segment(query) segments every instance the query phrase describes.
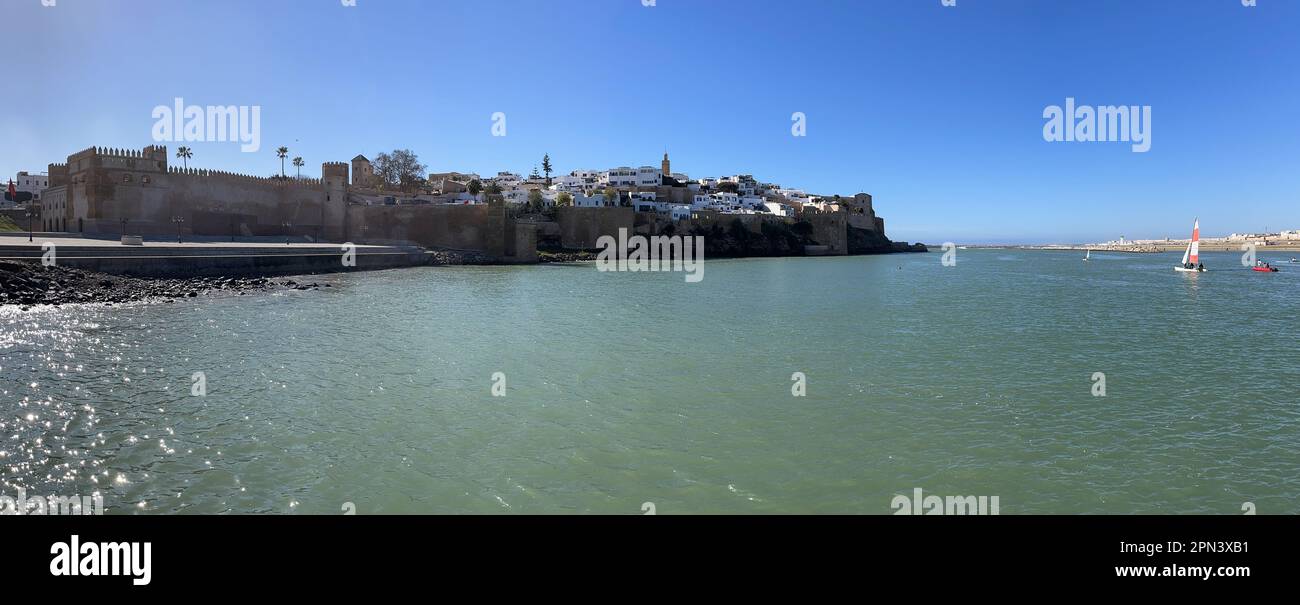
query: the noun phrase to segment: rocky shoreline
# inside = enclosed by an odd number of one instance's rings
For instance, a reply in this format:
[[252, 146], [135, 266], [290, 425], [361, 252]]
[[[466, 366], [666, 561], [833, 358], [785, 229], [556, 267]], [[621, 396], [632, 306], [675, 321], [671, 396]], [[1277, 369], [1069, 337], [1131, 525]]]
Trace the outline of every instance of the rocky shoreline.
[[474, 251], [452, 250], [439, 250], [435, 249], [427, 251], [428, 259], [426, 264], [430, 266], [480, 265], [498, 264], [493, 257], [484, 253]]
[[58, 266], [47, 267], [36, 263], [5, 261], [0, 263], [0, 305], [21, 305], [24, 309], [33, 305], [94, 304], [115, 304], [150, 299], [170, 300], [196, 297], [201, 294], [218, 291], [237, 293], [283, 290], [310, 290], [331, 286], [327, 284], [301, 283], [292, 279], [273, 279], [265, 277], [211, 277], [176, 279], [147, 279], [111, 275]]

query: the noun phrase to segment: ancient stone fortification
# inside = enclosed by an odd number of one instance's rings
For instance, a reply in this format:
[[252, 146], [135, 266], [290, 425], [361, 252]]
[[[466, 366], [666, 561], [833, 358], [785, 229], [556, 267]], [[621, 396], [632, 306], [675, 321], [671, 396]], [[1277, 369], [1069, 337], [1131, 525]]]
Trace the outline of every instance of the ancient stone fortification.
[[[663, 215], [634, 212], [632, 208], [559, 208], [555, 223], [519, 224], [509, 216], [499, 195], [486, 204], [369, 205], [374, 176], [369, 161], [360, 155], [349, 162], [322, 163], [320, 179], [274, 178], [170, 166], [167, 146], [150, 146], [139, 150], [91, 148], [70, 155], [66, 164], [49, 165], [50, 187], [43, 196], [47, 203], [39, 224], [55, 230], [104, 235], [134, 234], [152, 236], [297, 236], [332, 242], [403, 244], [481, 252], [504, 262], [534, 262], [539, 235], [558, 241], [563, 248], [594, 250], [601, 235], [617, 236], [620, 227], [640, 234], [716, 232], [717, 228], [728, 230], [737, 222], [753, 234], [762, 234], [776, 223], [783, 228], [807, 223], [818, 254], [845, 254], [889, 248], [882, 219], [875, 215], [870, 194], [859, 194], [850, 198], [825, 198], [824, 208], [805, 207], [794, 217], [779, 217], [768, 214], [720, 214], [710, 211], [693, 211], [689, 219], [673, 222]], [[653, 187], [659, 199], [689, 204], [686, 187]], [[350, 169], [359, 172], [362, 184], [348, 182]], [[785, 243], [778, 253], [796, 253]]]
[[[421, 245], [483, 252], [507, 261], [536, 259], [535, 248], [528, 249], [532, 231], [516, 229], [500, 204], [379, 206], [350, 203], [352, 193], [347, 162], [322, 163], [322, 179], [274, 178], [169, 166], [166, 146], [150, 146], [140, 150], [89, 148], [69, 156], [67, 163], [49, 165], [51, 199], [67, 200], [55, 215], [41, 217], [69, 232], [112, 235], [127, 233], [154, 236], [302, 236], [333, 242], [417, 243]], [[353, 165], [362, 167], [368, 180], [368, 162], [354, 160]]]
[[562, 207], [557, 210], [557, 221], [559, 225], [562, 246], [567, 249], [582, 250], [589, 250], [597, 248], [597, 239], [603, 235], [617, 236], [618, 228], [627, 228], [630, 233], [634, 225], [634, 210], [629, 207], [603, 208], [590, 208]]
[[344, 239], [358, 243], [383, 244], [401, 244], [412, 243], [431, 248], [478, 251], [483, 252], [504, 262], [533, 262], [537, 261], [535, 232], [532, 227], [518, 224], [506, 215], [503, 201], [497, 198], [486, 204], [462, 205], [420, 205], [378, 206], [350, 205], [346, 220]]

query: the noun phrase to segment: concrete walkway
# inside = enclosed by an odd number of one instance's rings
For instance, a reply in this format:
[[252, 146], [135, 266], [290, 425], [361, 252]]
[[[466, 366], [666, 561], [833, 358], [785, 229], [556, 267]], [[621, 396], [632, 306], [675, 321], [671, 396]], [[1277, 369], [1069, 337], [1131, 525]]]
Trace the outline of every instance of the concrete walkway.
[[0, 260], [33, 262], [42, 259], [46, 242], [55, 244], [55, 264], [110, 274], [150, 277], [237, 276], [261, 276], [372, 270], [425, 265], [429, 263], [429, 252], [418, 246], [358, 245], [347, 254], [340, 243], [292, 241], [288, 244], [265, 238], [249, 238], [257, 241], [222, 241], [217, 238], [197, 241], [146, 241], [143, 246], [125, 245], [115, 240], [81, 237], [74, 234], [37, 234], [30, 243], [26, 234], [7, 233], [0, 236]]
[[[275, 247], [292, 249], [299, 248], [318, 249], [327, 248], [335, 250], [340, 249], [341, 243], [294, 241], [285, 243], [283, 238], [236, 238], [243, 240], [232, 242], [227, 238], [182, 238], [182, 242], [178, 244], [175, 240], [150, 239], [145, 241], [142, 246], [128, 246], [121, 244], [119, 239], [107, 239], [86, 237], [76, 234], [54, 233], [35, 233], [32, 242], [28, 242], [28, 234], [24, 232], [0, 232], [0, 247], [33, 247], [40, 249], [44, 241], [52, 242], [58, 246], [93, 247], [132, 249], [150, 248], [155, 250], [205, 248], [231, 249], [250, 248], [271, 248]], [[356, 249], [376, 248], [388, 248], [391, 246], [366, 245], [358, 244]]]

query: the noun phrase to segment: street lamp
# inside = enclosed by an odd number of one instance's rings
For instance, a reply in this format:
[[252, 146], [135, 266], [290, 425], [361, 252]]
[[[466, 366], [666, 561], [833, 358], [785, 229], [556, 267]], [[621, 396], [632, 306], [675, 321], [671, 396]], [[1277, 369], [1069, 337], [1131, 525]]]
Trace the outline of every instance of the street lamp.
[[184, 221], [183, 217], [179, 216], [173, 216], [170, 221], [177, 225], [177, 240], [178, 244], [182, 243], [181, 238], [181, 226]]
[[290, 243], [290, 236], [292, 225], [290, 222], [284, 221], [286, 222], [282, 222], [282, 226], [284, 229], [286, 240], [285, 242], [288, 246]]
[[29, 201], [25, 214], [29, 221], [29, 242], [33, 242], [33, 219], [40, 215], [40, 207], [30, 202]]
[[127, 232], [127, 227], [128, 219], [126, 218], [122, 218], [121, 221], [122, 226], [122, 230], [121, 234], [126, 236]]

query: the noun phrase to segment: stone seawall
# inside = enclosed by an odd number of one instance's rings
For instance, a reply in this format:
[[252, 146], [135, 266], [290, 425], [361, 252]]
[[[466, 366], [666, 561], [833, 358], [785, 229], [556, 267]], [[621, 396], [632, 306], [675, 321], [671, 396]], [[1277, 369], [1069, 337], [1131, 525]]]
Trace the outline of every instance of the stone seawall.
[[[418, 266], [429, 264], [428, 254], [422, 249], [413, 247], [360, 247], [356, 249], [355, 266], [344, 266], [342, 248], [338, 245], [283, 248], [263, 247], [207, 247], [203, 246], [169, 247], [117, 248], [101, 246], [60, 246], [56, 248], [56, 265], [107, 274], [142, 277], [161, 278], [260, 276], [342, 272]], [[0, 260], [39, 262], [43, 253], [37, 241], [37, 246], [0, 246]]]

